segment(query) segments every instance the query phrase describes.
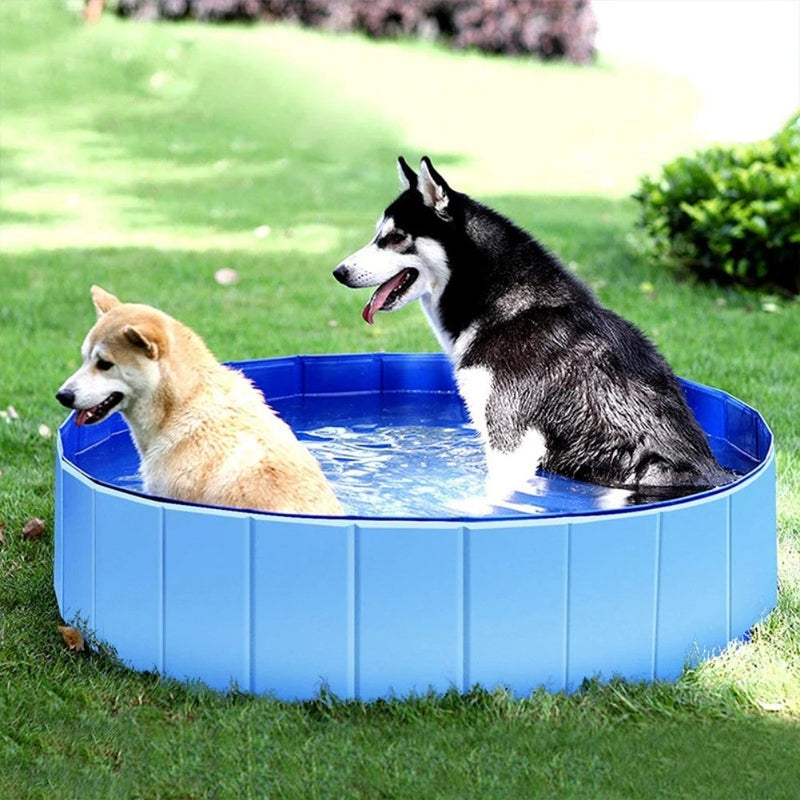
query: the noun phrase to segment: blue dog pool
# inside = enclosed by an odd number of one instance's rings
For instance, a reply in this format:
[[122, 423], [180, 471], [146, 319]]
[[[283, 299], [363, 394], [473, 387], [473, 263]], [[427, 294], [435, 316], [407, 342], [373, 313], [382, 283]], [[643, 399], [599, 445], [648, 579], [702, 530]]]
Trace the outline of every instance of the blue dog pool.
[[59, 430], [56, 481], [55, 589], [62, 618], [92, 632], [132, 668], [290, 699], [312, 698], [323, 686], [343, 698], [371, 699], [436, 689], [506, 686], [521, 696], [542, 685], [552, 691], [573, 691], [586, 678], [673, 679], [683, 668], [743, 635], [775, 605], [777, 580], [774, 453], [771, 433], [759, 413], [724, 392], [683, 380], [684, 391], [719, 460], [741, 476], [731, 485], [676, 501], [626, 507], [623, 494], [549, 475], [533, 476], [507, 504], [489, 507], [479, 501], [483, 480], [482, 452], [455, 388], [447, 358], [437, 353], [285, 357], [237, 363], [318, 458], [348, 513], [344, 518], [293, 516], [196, 506], [142, 495], [135, 451], [121, 415], [97, 425], [76, 427], [69, 418]]

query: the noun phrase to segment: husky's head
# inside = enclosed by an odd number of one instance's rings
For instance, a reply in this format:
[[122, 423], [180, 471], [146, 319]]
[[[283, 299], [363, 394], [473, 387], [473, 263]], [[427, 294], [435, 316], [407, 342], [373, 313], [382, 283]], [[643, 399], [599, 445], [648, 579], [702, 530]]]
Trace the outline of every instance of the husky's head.
[[166, 351], [167, 336], [164, 324], [165, 315], [147, 306], [121, 303], [117, 298], [97, 286], [93, 286], [90, 292], [99, 318], [84, 340], [81, 351], [83, 364], [60, 388], [55, 397], [67, 408], [76, 410], [75, 425], [95, 424], [115, 411], [124, 411], [131, 408], [138, 399], [155, 393], [160, 379], [159, 360]]
[[377, 224], [375, 235], [369, 243], [345, 259], [332, 273], [338, 281], [351, 288], [379, 286], [361, 313], [366, 322], [372, 323], [376, 311], [394, 311], [412, 300], [428, 295], [435, 299], [441, 294], [450, 275], [445, 245], [451, 220], [452, 191], [427, 157], [422, 158], [418, 175], [409, 167], [403, 157], [398, 157], [398, 173], [404, 190], [386, 210]]

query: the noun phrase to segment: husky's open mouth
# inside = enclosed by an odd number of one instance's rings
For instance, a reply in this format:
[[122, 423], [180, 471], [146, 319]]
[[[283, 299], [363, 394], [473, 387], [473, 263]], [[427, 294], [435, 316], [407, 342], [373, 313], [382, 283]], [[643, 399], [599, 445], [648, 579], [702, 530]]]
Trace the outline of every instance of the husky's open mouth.
[[406, 268], [378, 287], [362, 311], [362, 317], [367, 323], [372, 324], [376, 312], [391, 307], [413, 284], [419, 275], [418, 269]]
[[123, 394], [119, 392], [113, 392], [102, 402], [96, 406], [88, 409], [82, 409], [77, 411], [74, 421], [76, 425], [94, 424], [105, 418], [109, 413], [123, 398]]

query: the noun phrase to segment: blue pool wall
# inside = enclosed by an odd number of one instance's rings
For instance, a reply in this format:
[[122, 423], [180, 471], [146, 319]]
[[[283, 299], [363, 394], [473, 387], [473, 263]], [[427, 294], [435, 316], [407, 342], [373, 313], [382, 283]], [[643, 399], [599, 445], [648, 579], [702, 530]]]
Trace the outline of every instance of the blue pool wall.
[[[596, 514], [503, 519], [401, 520], [288, 516], [210, 508], [156, 500], [98, 483], [71, 463], [75, 454], [88, 447], [108, 446], [127, 433], [119, 414], [100, 426], [76, 427], [69, 421], [59, 430], [56, 482], [55, 590], [61, 614], [111, 646], [126, 665], [182, 679], [198, 679], [221, 691], [232, 687], [292, 700], [313, 698], [323, 686], [342, 698], [372, 699], [438, 690], [504, 686], [521, 696], [541, 686], [551, 691], [575, 691], [584, 679], [674, 680], [686, 665], [717, 652], [744, 634], [776, 604], [777, 582], [774, 451], [770, 431], [757, 412], [724, 393], [684, 381], [688, 400], [707, 433], [724, 437], [749, 454], [757, 466], [733, 485], [677, 502]], [[455, 392], [449, 366], [440, 355], [371, 354], [360, 356], [308, 356], [236, 364], [272, 395], [371, 391], [385, 403], [393, 392]]]

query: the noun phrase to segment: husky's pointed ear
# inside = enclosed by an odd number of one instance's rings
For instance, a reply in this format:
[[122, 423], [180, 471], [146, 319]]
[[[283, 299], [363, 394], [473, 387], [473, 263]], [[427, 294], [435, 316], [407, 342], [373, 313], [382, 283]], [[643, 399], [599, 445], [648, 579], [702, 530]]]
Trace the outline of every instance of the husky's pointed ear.
[[99, 317], [120, 304], [118, 299], [97, 285], [92, 285], [91, 290], [92, 300]]
[[164, 348], [162, 339], [161, 341], [156, 331], [142, 325], [127, 325], [123, 330], [123, 334], [128, 341], [136, 347], [142, 348], [149, 359], [158, 360]]
[[417, 175], [410, 167], [402, 156], [399, 156], [397, 161], [398, 169], [398, 173], [401, 184], [405, 190], [417, 187], [418, 180]]
[[438, 215], [445, 219], [449, 219], [450, 188], [444, 179], [434, 168], [429, 158], [425, 155], [421, 161], [420, 166], [418, 188], [426, 205], [434, 209]]

